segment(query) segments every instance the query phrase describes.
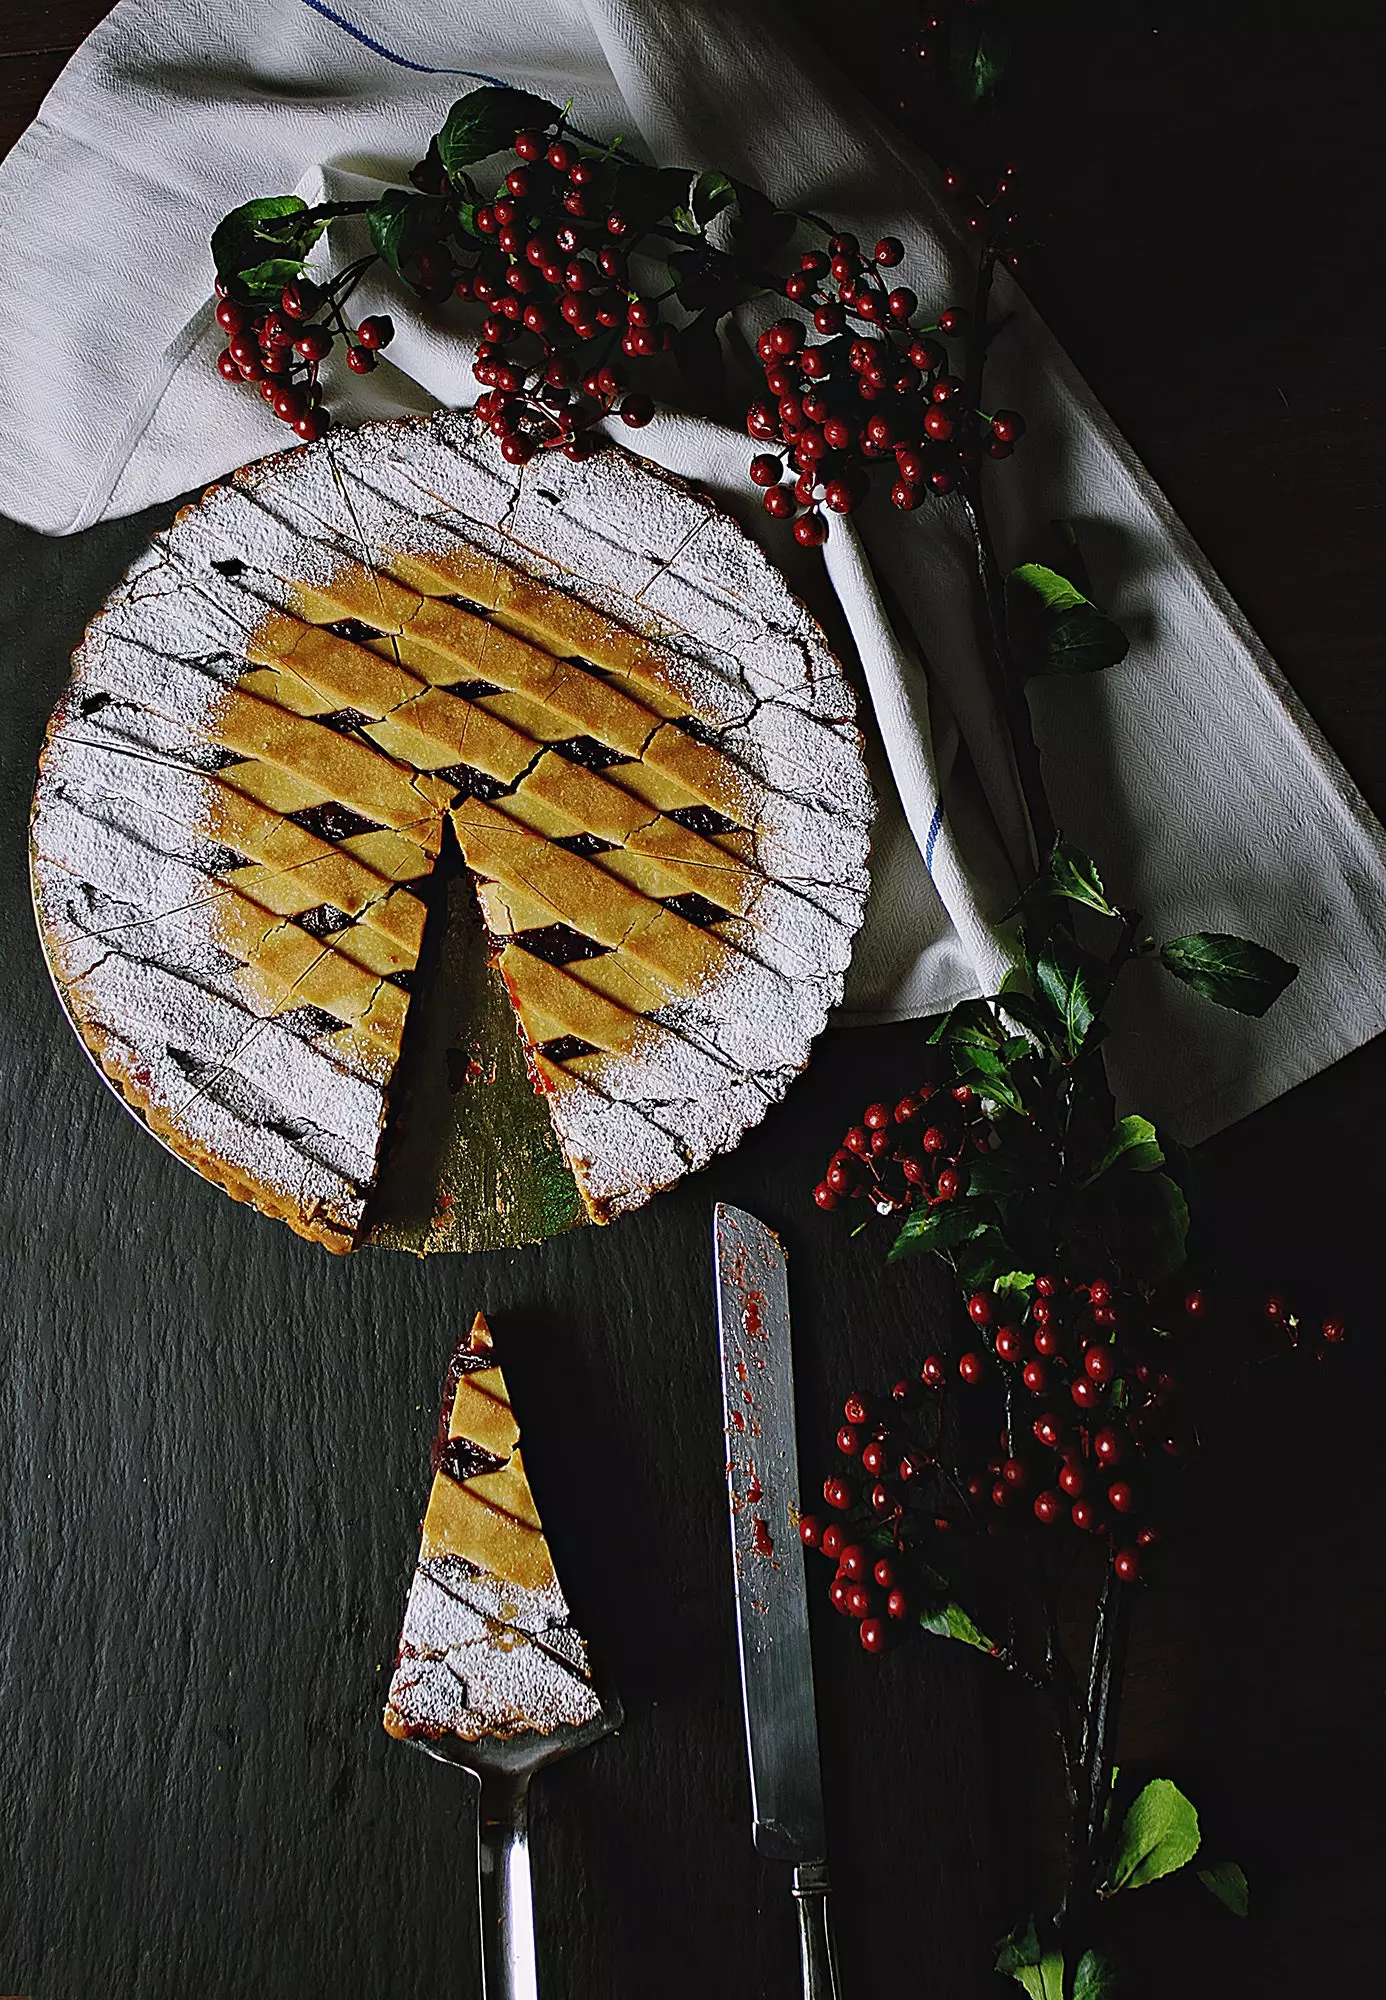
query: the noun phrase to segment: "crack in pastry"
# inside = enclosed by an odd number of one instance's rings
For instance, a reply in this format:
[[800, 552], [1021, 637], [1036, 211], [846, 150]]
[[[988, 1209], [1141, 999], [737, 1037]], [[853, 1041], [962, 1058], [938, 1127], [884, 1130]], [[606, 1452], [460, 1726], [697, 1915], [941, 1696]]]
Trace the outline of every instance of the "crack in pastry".
[[870, 796], [849, 693], [818, 629], [752, 544], [692, 488], [617, 450], [529, 474], [509, 467], [469, 416], [375, 425], [249, 468], [186, 509], [134, 568], [89, 629], [50, 729], [35, 800], [34, 894], [47, 954], [72, 1019], [109, 1077], [173, 1150], [233, 1192], [336, 1251], [360, 1241], [425, 931], [425, 897], [449, 822], [471, 877], [536, 1088], [590, 1218], [615, 1217], [730, 1144], [784, 1090], [837, 998], [865, 897]]

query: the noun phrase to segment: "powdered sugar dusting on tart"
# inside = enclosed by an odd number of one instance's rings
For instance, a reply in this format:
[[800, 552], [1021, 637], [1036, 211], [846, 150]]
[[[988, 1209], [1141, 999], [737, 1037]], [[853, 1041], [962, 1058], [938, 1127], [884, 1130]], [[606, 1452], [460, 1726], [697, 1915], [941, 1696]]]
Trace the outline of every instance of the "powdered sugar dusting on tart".
[[[787, 1087], [837, 999], [866, 894], [866, 848], [872, 805], [848, 686], [819, 629], [755, 543], [689, 484], [615, 449], [578, 463], [554, 454], [513, 469], [470, 415], [365, 426], [246, 469], [183, 514], [132, 570], [91, 626], [52, 726], [33, 819], [36, 899], [50, 963], [90, 1047], [153, 1125], [199, 1167], [338, 1249], [355, 1239], [375, 1171], [389, 1061], [311, 1007], [256, 1003], [220, 930], [213, 774], [223, 760], [220, 716], [252, 668], [245, 654], [267, 619], [362, 564], [388, 578], [408, 558], [446, 557], [467, 544], [611, 620], [657, 649], [663, 684], [700, 738], [730, 760], [761, 883], [744, 911], [718, 924], [719, 968], [684, 996], [649, 1008], [649, 1030], [628, 1053], [543, 1066], [556, 1131], [596, 1212], [616, 1215], [729, 1146]], [[421, 823], [441, 809], [420, 792]]]
[[556, 1580], [545, 1589], [530, 1589], [481, 1574], [459, 1556], [443, 1555], [421, 1559], [413, 1578], [387, 1710], [387, 1724], [398, 1734], [435, 1737], [452, 1734], [466, 1740], [525, 1731], [547, 1733], [561, 1725], [581, 1726], [597, 1718], [601, 1705], [588, 1677], [585, 1647]]

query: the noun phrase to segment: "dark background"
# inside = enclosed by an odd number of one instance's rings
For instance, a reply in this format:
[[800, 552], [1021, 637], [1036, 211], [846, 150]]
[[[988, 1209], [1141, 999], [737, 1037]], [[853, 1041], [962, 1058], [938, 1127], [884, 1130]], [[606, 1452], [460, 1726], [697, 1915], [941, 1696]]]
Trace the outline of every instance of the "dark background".
[[[787, 1997], [798, 1987], [783, 1879], [752, 1859], [733, 1652], [707, 1241], [711, 1199], [741, 1199], [785, 1231], [792, 1258], [806, 1480], [824, 1463], [844, 1389], [888, 1382], [923, 1351], [930, 1281], [812, 1211], [812, 1167], [864, 1101], [912, 1081], [912, 1029], [830, 1036], [788, 1101], [733, 1158], [611, 1230], [464, 1262], [371, 1254], [335, 1261], [228, 1201], [160, 1152], [97, 1083], [49, 992], [27, 909], [23, 840], [36, 748], [75, 637], [160, 515], [53, 542], [0, 523], [0, 961], [4, 962], [0, 1492], [0, 1988], [49, 2000], [476, 1994], [469, 1832], [459, 1780], [385, 1740], [377, 1721], [412, 1558], [437, 1390], [453, 1336], [479, 1305], [496, 1320], [563, 1576], [627, 1703], [622, 1735], [540, 1781], [535, 1838], [545, 1999], [644, 1993]], [[994, 118], [958, 128], [902, 53], [919, 17], [873, 0], [845, 12], [815, 0], [799, 16], [875, 100], [936, 156], [1022, 160], [1035, 248], [1023, 273], [1040, 307], [1175, 502], [1377, 810], [1386, 812], [1386, 701], [1381, 678], [1383, 490], [1381, 35], [1333, 8], [1249, 14], [1149, 6], [1035, 9]], [[1254, 1920], [1241, 1926], [1190, 1880], [1158, 1885], [1115, 1906], [1136, 1996], [1371, 1991], [1379, 1982], [1386, 1661], [1382, 1544], [1379, 1124], [1386, 1060], [1379, 1043], [1202, 1149], [1224, 1265], [1333, 1300], [1352, 1321], [1351, 1349], [1311, 1385], [1266, 1371], [1212, 1436], [1196, 1473], [1194, 1530], [1138, 1609], [1120, 1761], [1175, 1777], [1202, 1807], [1208, 1857], [1236, 1856], [1252, 1878]], [[1042, 1845], [1025, 1697], [961, 1648], [925, 1643], [878, 1663], [814, 1600], [845, 1994], [987, 1995], [990, 1941], [1029, 1905]], [[0, 23], [0, 143], [16, 137], [100, 2], [13, 0]]]

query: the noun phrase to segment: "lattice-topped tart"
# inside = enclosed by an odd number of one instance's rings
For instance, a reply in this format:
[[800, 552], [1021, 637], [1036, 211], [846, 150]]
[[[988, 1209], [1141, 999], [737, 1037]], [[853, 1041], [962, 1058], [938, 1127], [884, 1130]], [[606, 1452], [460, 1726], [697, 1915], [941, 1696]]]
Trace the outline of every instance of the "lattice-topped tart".
[[519, 1430], [485, 1317], [480, 1314], [452, 1357], [433, 1454], [434, 1475], [383, 1724], [399, 1738], [456, 1735], [464, 1740], [581, 1725], [594, 1720], [601, 1706], [591, 1682], [585, 1643], [573, 1624], [524, 1467]]
[[[106, 1074], [171, 1149], [231, 1191], [337, 1251], [361, 1241], [394, 1170], [395, 1149], [381, 1146], [389, 1087], [423, 1125], [430, 1093], [527, 1070], [527, 1086], [503, 1092], [506, 1118], [462, 1121], [460, 1153], [514, 1156], [462, 1197], [512, 1219], [514, 1241], [566, 1218], [616, 1216], [732, 1144], [785, 1089], [837, 998], [863, 904], [870, 798], [850, 692], [819, 628], [737, 524], [691, 487], [614, 447], [580, 463], [553, 456], [515, 470], [467, 415], [368, 426], [248, 468], [183, 512], [131, 571], [87, 631], [43, 754], [33, 825], [33, 870], [41, 933], [65, 1005]], [[450, 1027], [449, 1085], [409, 1063], [405, 1027], [448, 950], [428, 947], [431, 906], [443, 928], [470, 923], [490, 966]], [[494, 1013], [502, 990], [521, 1031], [500, 1047]]]

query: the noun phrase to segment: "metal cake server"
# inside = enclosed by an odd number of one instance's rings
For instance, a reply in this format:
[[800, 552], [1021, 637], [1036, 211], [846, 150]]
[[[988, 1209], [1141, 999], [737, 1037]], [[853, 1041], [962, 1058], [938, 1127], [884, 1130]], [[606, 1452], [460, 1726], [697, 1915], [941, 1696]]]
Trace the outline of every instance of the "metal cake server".
[[478, 1783], [478, 1859], [484, 2000], [538, 2000], [534, 1915], [528, 1832], [528, 1791], [531, 1778], [546, 1765], [589, 1747], [621, 1725], [624, 1713], [618, 1699], [608, 1695], [598, 1716], [580, 1728], [565, 1724], [546, 1734], [529, 1733], [509, 1738], [489, 1737], [478, 1741], [407, 1739], [436, 1759], [463, 1769]]
[[770, 1859], [792, 1863], [792, 1890], [798, 1910], [804, 2000], [838, 2000], [839, 1991], [828, 1903], [829, 1883], [803, 1549], [798, 1534], [799, 1494], [786, 1259], [780, 1240], [751, 1214], [721, 1202], [714, 1211], [714, 1250], [738, 1635], [756, 1850]]

